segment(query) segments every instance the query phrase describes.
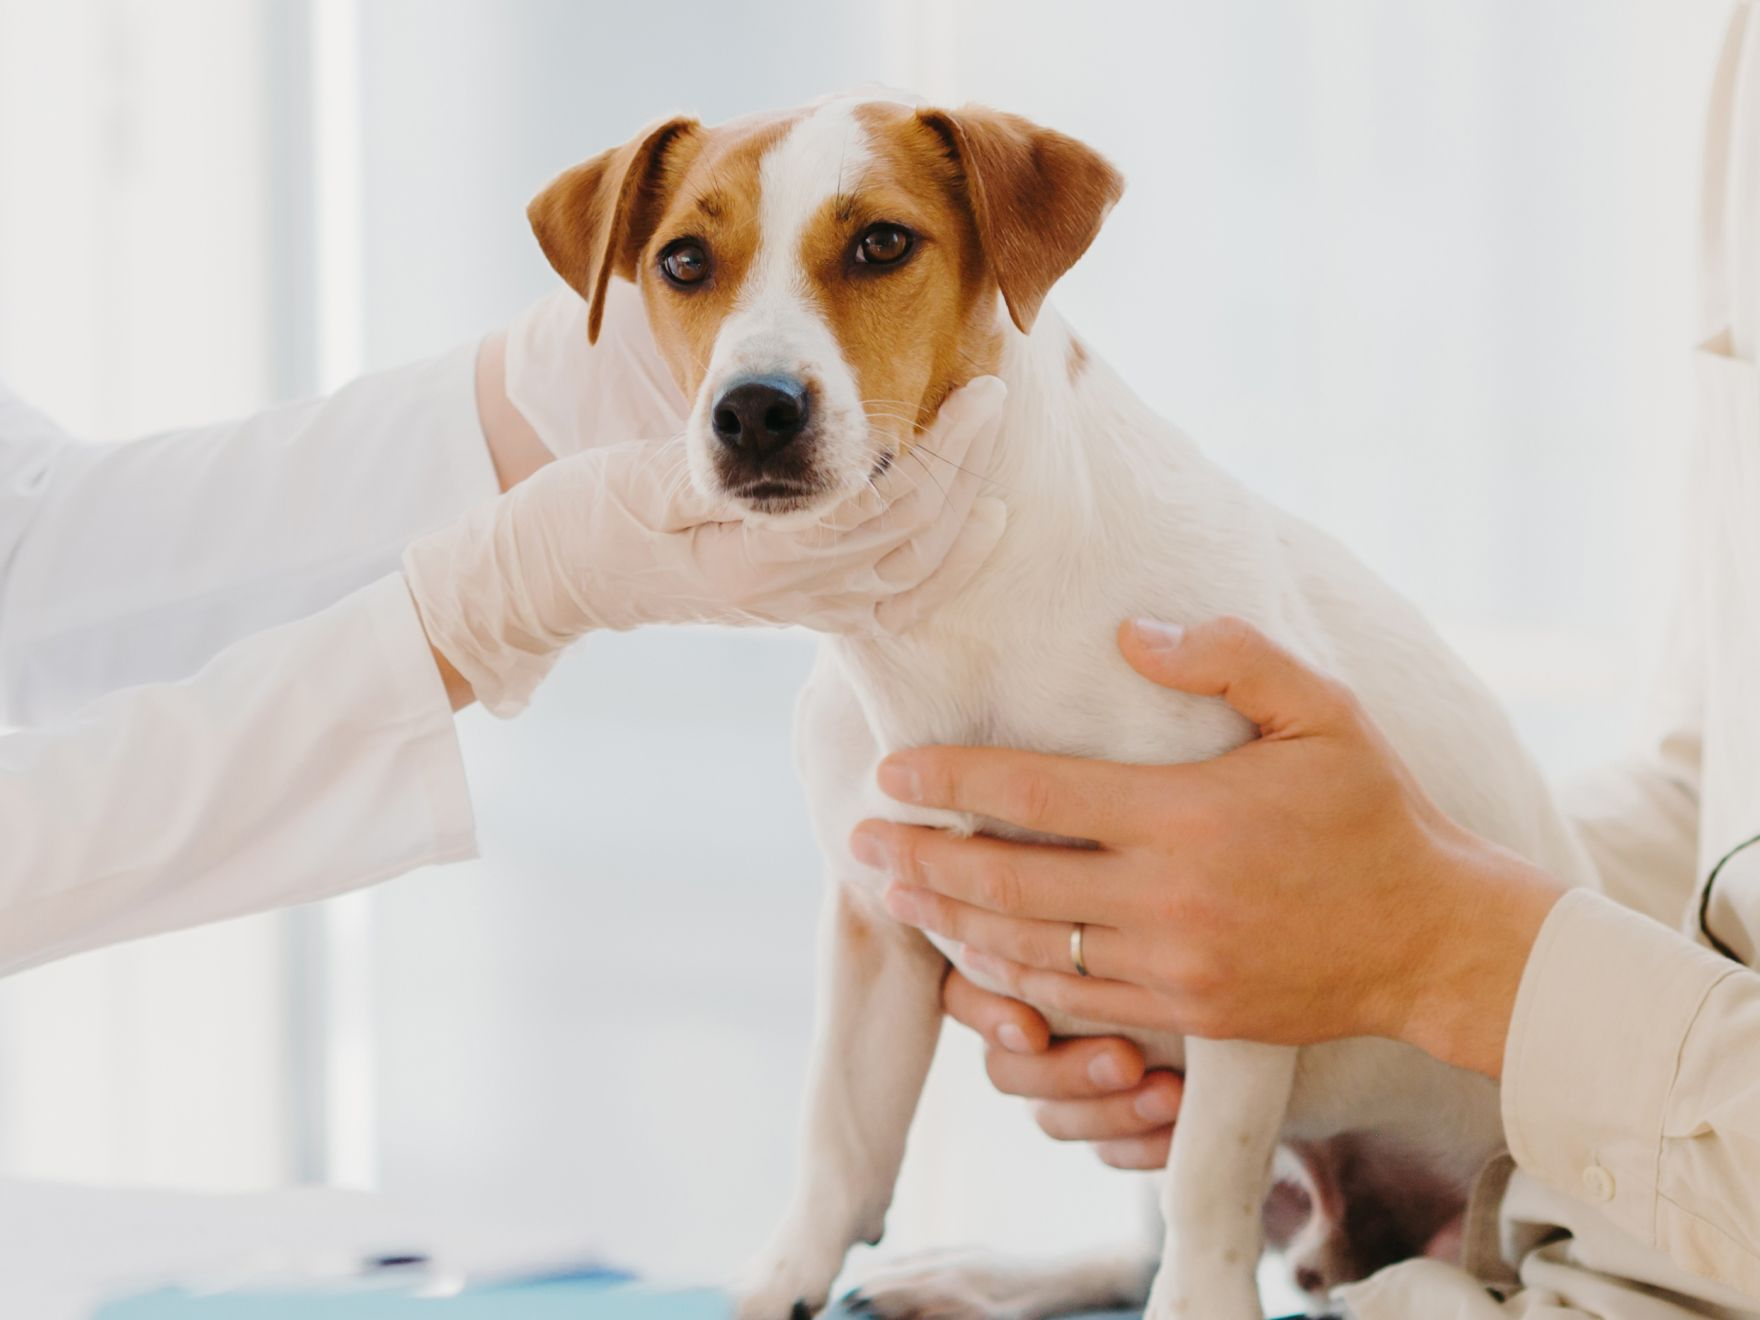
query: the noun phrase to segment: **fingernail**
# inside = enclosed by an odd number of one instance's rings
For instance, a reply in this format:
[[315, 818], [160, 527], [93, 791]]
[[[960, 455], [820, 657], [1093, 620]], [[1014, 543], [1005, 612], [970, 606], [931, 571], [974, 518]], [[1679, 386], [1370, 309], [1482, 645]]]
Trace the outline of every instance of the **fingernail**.
[[1138, 642], [1148, 650], [1164, 652], [1176, 649], [1183, 639], [1185, 630], [1181, 625], [1145, 618], [1136, 618], [1132, 623]]
[[883, 902], [889, 913], [894, 919], [908, 925], [920, 925], [922, 917], [922, 906], [914, 892], [897, 885], [892, 885], [883, 896]]
[[1095, 1056], [1090, 1062], [1087, 1069], [1090, 1079], [1096, 1086], [1106, 1090], [1120, 1090], [1128, 1083], [1122, 1066], [1115, 1056], [1108, 1052]]
[[1160, 1089], [1152, 1089], [1138, 1096], [1134, 1103], [1133, 1108], [1138, 1116], [1148, 1122], [1165, 1123], [1174, 1121], [1177, 1112], [1173, 1098]]
[[884, 838], [874, 831], [865, 829], [857, 832], [851, 839], [851, 853], [858, 862], [874, 868], [891, 871], [892, 850]]
[[922, 791], [920, 777], [914, 767], [904, 764], [888, 761], [882, 763], [878, 772], [878, 783], [882, 790], [897, 800], [915, 803], [921, 801]]
[[998, 1028], [997, 1035], [999, 1043], [1010, 1052], [1023, 1054], [1033, 1052], [1030, 1042], [1021, 1028], [1013, 1023], [1007, 1023]]

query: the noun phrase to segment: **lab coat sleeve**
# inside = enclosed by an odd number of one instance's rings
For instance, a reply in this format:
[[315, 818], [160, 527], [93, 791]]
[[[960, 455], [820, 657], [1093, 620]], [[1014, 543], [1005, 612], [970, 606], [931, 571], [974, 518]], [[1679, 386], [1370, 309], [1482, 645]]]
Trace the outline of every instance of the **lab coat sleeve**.
[[62, 726], [0, 736], [0, 975], [106, 944], [339, 894], [427, 864], [474, 856], [474, 827], [450, 707], [404, 579], [393, 574], [306, 619], [252, 636], [226, 650], [188, 681], [119, 690]]
[[1518, 995], [1505, 1054], [1502, 1100], [1507, 1139], [1516, 1163], [1543, 1181], [1591, 1204], [1637, 1239], [1661, 1249], [1683, 1268], [1760, 1299], [1760, 1077], [1760, 975], [1689, 941], [1685, 936], [1584, 889], [1563, 897], [1542, 927]]
[[56, 433], [42, 418], [0, 392], [0, 723], [39, 724], [63, 718], [106, 691], [188, 677], [226, 646], [260, 630], [312, 613], [397, 568], [404, 545], [498, 491], [475, 402], [474, 344], [438, 358], [363, 377], [327, 398], [277, 408], [245, 419], [113, 444], [83, 444]]

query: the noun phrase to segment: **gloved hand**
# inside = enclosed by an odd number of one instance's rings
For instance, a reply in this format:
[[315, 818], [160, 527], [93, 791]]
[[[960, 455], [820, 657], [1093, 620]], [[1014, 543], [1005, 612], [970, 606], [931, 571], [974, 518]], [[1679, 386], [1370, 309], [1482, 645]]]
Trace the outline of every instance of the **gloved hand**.
[[922, 444], [924, 463], [902, 462], [808, 528], [784, 531], [744, 523], [736, 510], [703, 499], [689, 481], [683, 440], [594, 448], [548, 465], [504, 496], [410, 546], [404, 570], [430, 639], [495, 715], [512, 715], [522, 708], [564, 645], [590, 630], [685, 622], [805, 626], [826, 632], [869, 635], [901, 632], [964, 586], [1001, 537], [1006, 514], [1000, 500], [983, 492], [1006, 392], [1000, 380], [980, 377], [949, 398]]
[[507, 328], [505, 355], [506, 395], [553, 455], [560, 457], [638, 437], [672, 436], [681, 432], [690, 404], [669, 374], [654, 344], [639, 290], [629, 281], [614, 280], [609, 284], [598, 342], [589, 346], [586, 329], [587, 305], [572, 288], [562, 287], [532, 305]]

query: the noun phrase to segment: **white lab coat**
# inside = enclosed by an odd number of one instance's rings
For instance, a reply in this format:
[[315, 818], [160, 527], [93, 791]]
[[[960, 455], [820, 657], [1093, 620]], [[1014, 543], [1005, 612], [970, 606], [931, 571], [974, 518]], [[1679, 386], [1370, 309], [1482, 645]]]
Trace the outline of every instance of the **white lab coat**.
[[243, 420], [113, 445], [82, 445], [0, 389], [0, 723], [28, 727], [0, 737], [0, 974], [108, 943], [333, 895], [424, 864], [472, 856], [475, 832], [450, 709], [397, 562], [406, 541], [497, 492], [474, 401], [474, 348], [363, 379], [327, 399], [285, 407]]

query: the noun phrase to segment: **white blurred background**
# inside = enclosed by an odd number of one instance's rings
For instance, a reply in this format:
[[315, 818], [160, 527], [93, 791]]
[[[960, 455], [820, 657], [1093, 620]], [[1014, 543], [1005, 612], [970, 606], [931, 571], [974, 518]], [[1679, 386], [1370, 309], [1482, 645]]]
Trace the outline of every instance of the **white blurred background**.
[[[1669, 584], [1690, 323], [1698, 132], [1724, 0], [1150, 0], [1077, 6], [1046, 0], [611, 4], [516, 0], [0, 0], [0, 377], [76, 430], [108, 439], [249, 410], [479, 336], [553, 285], [523, 223], [523, 202], [549, 175], [678, 107], [712, 120], [874, 79], [1004, 106], [1088, 139], [1123, 166], [1131, 187], [1096, 247], [1056, 294], [1090, 344], [1249, 483], [1334, 530], [1423, 605], [1505, 697], [1547, 766], [1562, 776], [1617, 751], [1642, 693]], [[756, 1247], [784, 1197], [807, 1036], [818, 869], [786, 751], [790, 700], [812, 653], [808, 637], [692, 631], [597, 639], [581, 648], [518, 723], [463, 720], [485, 859], [328, 905], [95, 954], [0, 985], [0, 1174], [212, 1188], [330, 1180], [449, 1198], [567, 1207], [614, 1257], [678, 1275], [715, 1277]], [[1037, 1137], [1022, 1107], [987, 1094], [974, 1042], [949, 1036], [915, 1142], [889, 1248], [972, 1240], [1041, 1248], [1110, 1240], [1137, 1222], [1139, 1187]]]

